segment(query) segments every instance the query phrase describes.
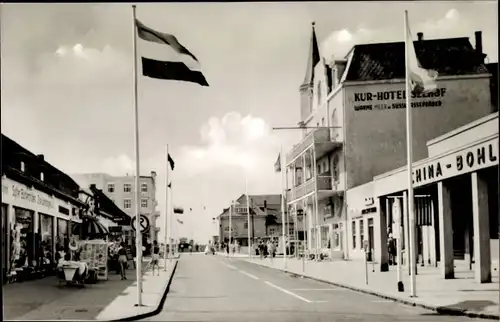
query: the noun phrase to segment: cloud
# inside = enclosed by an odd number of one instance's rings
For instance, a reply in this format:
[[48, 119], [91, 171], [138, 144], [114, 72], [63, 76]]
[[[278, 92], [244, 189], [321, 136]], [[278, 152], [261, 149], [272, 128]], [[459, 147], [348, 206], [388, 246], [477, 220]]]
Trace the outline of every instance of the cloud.
[[279, 143], [276, 137], [272, 135], [270, 126], [263, 119], [249, 115], [244, 117], [240, 114], [236, 112], [226, 113], [222, 118], [212, 117], [202, 126], [200, 132], [203, 145], [182, 146], [179, 158], [180, 159], [179, 166], [184, 171], [189, 172], [188, 176], [194, 176], [208, 172], [223, 167], [231, 167], [234, 169], [244, 169], [252, 173], [258, 172], [260, 167], [265, 166], [272, 166], [267, 163], [272, 156], [276, 157], [279, 149]]
[[[334, 30], [320, 43], [322, 56], [328, 61], [334, 57], [337, 59], [343, 59], [347, 53], [354, 45], [359, 44], [386, 42], [403, 41], [402, 23], [400, 28], [395, 28], [394, 24], [388, 26], [377, 28], [372, 28], [362, 25], [353, 30], [346, 29]], [[472, 26], [466, 18], [462, 16], [457, 9], [451, 8], [442, 18], [435, 20], [427, 20], [420, 23], [412, 23], [412, 16], [409, 17], [412, 34], [415, 40], [417, 32], [423, 32], [426, 38], [443, 38], [472, 36], [477, 26]], [[474, 45], [473, 39], [472, 44]]]

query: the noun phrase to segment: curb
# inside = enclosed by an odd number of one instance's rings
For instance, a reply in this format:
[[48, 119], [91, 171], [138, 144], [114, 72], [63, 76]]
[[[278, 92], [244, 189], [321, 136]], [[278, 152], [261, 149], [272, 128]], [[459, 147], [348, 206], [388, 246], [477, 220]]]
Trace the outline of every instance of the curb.
[[354, 291], [379, 297], [387, 300], [391, 300], [397, 302], [407, 305], [421, 307], [438, 313], [443, 315], [458, 316], [466, 316], [472, 318], [479, 318], [484, 319], [499, 320], [499, 315], [491, 314], [479, 313], [462, 309], [452, 308], [418, 303], [398, 297], [364, 289], [334, 282], [310, 276], [300, 273], [293, 272], [285, 269], [275, 268], [267, 266], [266, 265], [246, 260], [249, 263], [272, 269], [280, 270], [286, 273], [297, 275], [305, 278], [347, 289]]
[[175, 274], [176, 269], [178, 265], [178, 260], [176, 260], [171, 273], [164, 292], [156, 309], [152, 311], [122, 318], [110, 321], [135, 321], [151, 317], [159, 314], [162, 310], [169, 292], [172, 281]]

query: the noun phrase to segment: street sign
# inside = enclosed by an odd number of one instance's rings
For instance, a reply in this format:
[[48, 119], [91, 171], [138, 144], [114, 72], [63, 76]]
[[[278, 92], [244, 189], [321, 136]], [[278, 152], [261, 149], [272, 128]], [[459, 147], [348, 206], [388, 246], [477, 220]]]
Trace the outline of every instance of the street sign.
[[[150, 225], [149, 220], [147, 216], [141, 214], [139, 223], [141, 228], [141, 233], [143, 233], [148, 230]], [[134, 216], [131, 221], [131, 226], [134, 231], [136, 231], [136, 218], [138, 218]]]

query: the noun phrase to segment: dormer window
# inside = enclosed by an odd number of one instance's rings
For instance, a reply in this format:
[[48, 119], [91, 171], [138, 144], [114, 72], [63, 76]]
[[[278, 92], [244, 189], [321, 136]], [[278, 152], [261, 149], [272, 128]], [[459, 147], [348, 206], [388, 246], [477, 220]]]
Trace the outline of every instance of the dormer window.
[[44, 174], [42, 171], [40, 174], [40, 180], [43, 181], [44, 181]]
[[20, 164], [20, 170], [23, 172], [25, 172], [25, 165], [23, 161], [21, 161]]

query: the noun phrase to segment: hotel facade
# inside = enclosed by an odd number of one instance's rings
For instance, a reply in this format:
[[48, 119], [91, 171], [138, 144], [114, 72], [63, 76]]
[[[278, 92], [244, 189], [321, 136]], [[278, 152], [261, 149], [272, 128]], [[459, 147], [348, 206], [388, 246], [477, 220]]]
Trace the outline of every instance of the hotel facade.
[[[355, 45], [343, 59], [327, 61], [321, 58], [313, 24], [309, 58], [304, 81], [300, 87], [301, 103], [301, 119], [298, 124], [303, 133], [303, 138], [286, 155], [287, 187], [287, 206], [294, 222], [303, 218], [307, 224], [305, 238], [309, 251], [316, 249], [335, 258], [353, 259], [362, 257], [361, 249], [363, 244], [367, 244], [369, 258], [376, 261], [382, 270], [387, 270], [387, 246], [381, 235], [387, 236], [388, 221], [379, 215], [381, 209], [379, 195], [370, 193], [373, 179], [406, 165], [405, 81], [404, 42]], [[482, 52], [481, 32], [475, 32], [475, 49], [467, 38], [425, 40], [422, 33], [418, 33], [418, 40], [414, 41], [417, 56], [424, 68], [436, 70], [439, 74], [436, 90], [430, 93], [412, 96], [413, 120], [413, 150], [414, 160], [423, 160], [429, 156], [428, 143], [471, 123], [489, 116], [497, 110], [490, 93], [491, 74], [484, 62], [485, 56]], [[400, 187], [405, 187], [405, 175], [398, 177]], [[430, 205], [430, 198], [417, 200]], [[417, 174], [419, 179], [424, 175], [421, 169]], [[352, 218], [365, 218], [358, 222]]]

